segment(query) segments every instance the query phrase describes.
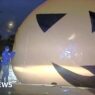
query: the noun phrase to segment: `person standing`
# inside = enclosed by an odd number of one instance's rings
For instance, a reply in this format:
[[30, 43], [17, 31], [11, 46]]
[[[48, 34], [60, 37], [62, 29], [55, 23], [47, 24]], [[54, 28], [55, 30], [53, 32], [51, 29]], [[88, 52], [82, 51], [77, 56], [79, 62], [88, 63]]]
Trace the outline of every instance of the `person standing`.
[[9, 65], [11, 61], [15, 54], [16, 53], [12, 51], [11, 53], [10, 50], [9, 46], [6, 46], [3, 52], [2, 53], [2, 58], [1, 62], [2, 66], [1, 68], [3, 73], [2, 72], [2, 77], [1, 81], [4, 82], [8, 82], [9, 70]]

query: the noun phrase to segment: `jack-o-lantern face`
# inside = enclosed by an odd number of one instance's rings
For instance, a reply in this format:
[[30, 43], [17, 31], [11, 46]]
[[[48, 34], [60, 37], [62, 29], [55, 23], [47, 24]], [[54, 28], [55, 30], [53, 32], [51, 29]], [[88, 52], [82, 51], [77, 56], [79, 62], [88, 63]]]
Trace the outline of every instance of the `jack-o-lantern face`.
[[[74, 66], [93, 65], [95, 65], [95, 32], [94, 34], [95, 30], [95, 1], [93, 0], [48, 0], [30, 14], [23, 23], [19, 29], [17, 33], [14, 46], [14, 50], [16, 51], [16, 56], [14, 59], [14, 67], [17, 66], [39, 66], [37, 65], [43, 66], [47, 65], [51, 66], [53, 61], [54, 62], [59, 65]], [[38, 72], [36, 74], [32, 72], [33, 69], [31, 69], [31, 70], [29, 73], [30, 76], [34, 75], [32, 78], [31, 81], [39, 83], [33, 77], [37, 77], [37, 78], [41, 79], [40, 74], [40, 72]], [[26, 74], [24, 74], [22, 79], [24, 82], [24, 76], [26, 77]], [[20, 74], [18, 73], [19, 78], [20, 76]], [[62, 82], [61, 78], [60, 81], [61, 82]], [[28, 78], [25, 79], [29, 80], [28, 79]], [[15, 71], [16, 72], [17, 74], [17, 71]]]

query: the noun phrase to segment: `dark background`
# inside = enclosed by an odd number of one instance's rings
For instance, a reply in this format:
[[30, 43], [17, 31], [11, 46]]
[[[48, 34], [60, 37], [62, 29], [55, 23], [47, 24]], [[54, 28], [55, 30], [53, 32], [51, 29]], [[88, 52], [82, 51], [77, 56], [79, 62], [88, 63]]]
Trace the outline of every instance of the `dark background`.
[[[29, 14], [30, 13], [39, 5], [45, 1], [47, 0], [0, 0], [0, 58], [1, 60], [2, 49], [3, 51], [4, 47], [8, 45], [9, 46], [10, 46], [11, 51], [13, 46], [14, 43], [15, 35], [18, 29], [24, 20]], [[13, 26], [12, 28], [9, 27], [9, 23], [12, 22]]]

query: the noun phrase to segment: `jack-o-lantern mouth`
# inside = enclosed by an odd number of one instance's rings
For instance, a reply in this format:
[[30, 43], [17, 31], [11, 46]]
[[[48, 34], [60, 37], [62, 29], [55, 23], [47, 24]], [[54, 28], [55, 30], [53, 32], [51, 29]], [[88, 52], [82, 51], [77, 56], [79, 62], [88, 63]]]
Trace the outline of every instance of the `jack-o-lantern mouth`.
[[[77, 74], [65, 68], [58, 65], [59, 64], [52, 63], [57, 72], [61, 75], [60, 76], [71, 84], [75, 86], [88, 86], [88, 84], [91, 83], [90, 85], [93, 85], [93, 82], [95, 82], [95, 76], [94, 75], [92, 76], [93, 75], [89, 76], [85, 76]], [[87, 69], [88, 68], [84, 67], [85, 68]], [[88, 82], [89, 82], [89, 83], [85, 83]], [[81, 83], [81, 84], [80, 85], [80, 83]]]

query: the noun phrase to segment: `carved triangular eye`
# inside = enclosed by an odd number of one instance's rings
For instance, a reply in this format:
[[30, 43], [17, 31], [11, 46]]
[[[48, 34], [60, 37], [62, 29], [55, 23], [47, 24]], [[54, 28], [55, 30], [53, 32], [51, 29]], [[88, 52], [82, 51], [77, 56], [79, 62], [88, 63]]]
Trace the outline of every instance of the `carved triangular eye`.
[[44, 32], [45, 32], [50, 28], [59, 20], [64, 16], [67, 14], [38, 14], [36, 15], [37, 19], [39, 25], [43, 31]]
[[92, 32], [95, 32], [95, 12], [93, 12], [89, 11], [90, 16], [91, 20], [92, 28]]

